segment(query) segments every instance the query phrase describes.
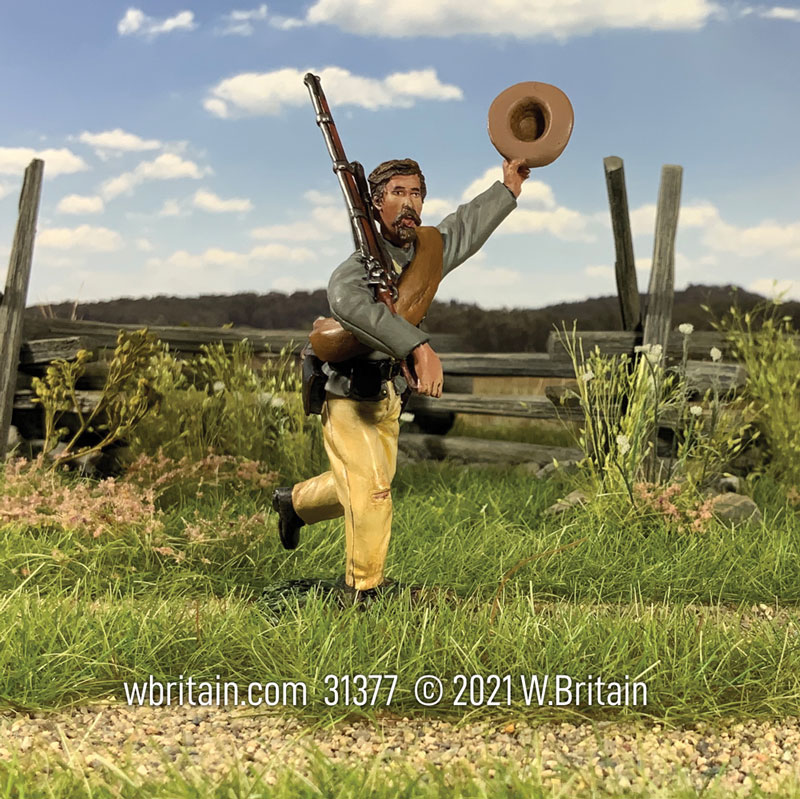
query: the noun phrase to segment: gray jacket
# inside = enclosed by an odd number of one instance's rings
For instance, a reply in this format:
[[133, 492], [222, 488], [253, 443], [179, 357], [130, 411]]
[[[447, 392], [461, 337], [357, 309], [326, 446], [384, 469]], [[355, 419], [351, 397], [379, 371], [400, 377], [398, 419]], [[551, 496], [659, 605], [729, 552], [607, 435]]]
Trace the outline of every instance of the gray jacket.
[[[392, 314], [386, 305], [375, 300], [373, 291], [365, 282], [366, 272], [357, 252], [355, 252], [334, 271], [329, 282], [327, 293], [332, 315], [345, 329], [355, 334], [360, 341], [373, 347], [374, 352], [363, 357], [374, 359], [388, 358], [403, 359], [417, 346], [429, 340], [429, 336], [400, 316]], [[491, 234], [517, 205], [516, 198], [505, 185], [498, 181], [471, 201], [460, 206], [436, 226], [443, 238], [443, 277], [478, 251]], [[384, 239], [388, 252], [401, 272], [414, 257], [414, 244], [406, 248], [396, 246]], [[335, 395], [346, 396], [348, 387], [347, 379], [338, 374], [327, 363], [324, 368], [329, 377], [325, 389]]]

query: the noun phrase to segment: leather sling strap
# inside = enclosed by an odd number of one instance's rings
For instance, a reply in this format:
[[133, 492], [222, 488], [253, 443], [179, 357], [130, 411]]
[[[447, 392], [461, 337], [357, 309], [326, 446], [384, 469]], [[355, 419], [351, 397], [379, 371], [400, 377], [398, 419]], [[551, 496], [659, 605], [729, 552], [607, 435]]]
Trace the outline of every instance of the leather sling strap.
[[[442, 277], [443, 263], [443, 237], [436, 227], [421, 226], [417, 230], [417, 240], [415, 246], [415, 254], [408, 266], [404, 269], [397, 283], [398, 297], [395, 307], [398, 314], [415, 326], [419, 324], [428, 312]], [[360, 342], [353, 334], [346, 330], [331, 317], [315, 321], [309, 339], [315, 355], [322, 360], [337, 363], [368, 352], [373, 348]]]

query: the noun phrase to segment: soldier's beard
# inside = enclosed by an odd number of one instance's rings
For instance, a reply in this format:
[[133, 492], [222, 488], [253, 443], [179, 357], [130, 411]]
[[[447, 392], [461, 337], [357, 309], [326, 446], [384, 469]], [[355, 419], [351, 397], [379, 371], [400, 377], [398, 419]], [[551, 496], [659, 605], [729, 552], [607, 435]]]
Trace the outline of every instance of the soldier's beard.
[[[411, 208], [404, 208], [397, 216], [392, 224], [392, 229], [398, 239], [404, 244], [416, 242], [417, 234], [416, 226], [421, 225], [421, 217]], [[403, 224], [403, 219], [411, 219], [415, 224], [415, 226], [407, 226]]]

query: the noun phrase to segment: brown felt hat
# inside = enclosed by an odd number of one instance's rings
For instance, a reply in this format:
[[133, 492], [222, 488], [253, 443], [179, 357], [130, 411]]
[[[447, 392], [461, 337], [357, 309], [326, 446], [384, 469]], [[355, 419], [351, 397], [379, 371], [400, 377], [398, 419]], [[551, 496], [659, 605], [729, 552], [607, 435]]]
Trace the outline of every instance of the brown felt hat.
[[488, 117], [488, 132], [493, 145], [508, 161], [522, 158], [529, 167], [543, 166], [552, 162], [562, 153], [568, 142], [572, 131], [574, 118], [572, 106], [565, 93], [553, 85], [537, 82], [520, 82], [506, 89], [495, 98], [490, 107]]

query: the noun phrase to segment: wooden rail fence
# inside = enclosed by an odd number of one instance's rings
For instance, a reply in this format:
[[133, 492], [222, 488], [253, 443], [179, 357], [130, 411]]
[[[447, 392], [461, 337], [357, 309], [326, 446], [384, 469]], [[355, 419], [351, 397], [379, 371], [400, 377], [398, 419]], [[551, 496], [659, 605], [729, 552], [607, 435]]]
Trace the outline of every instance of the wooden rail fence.
[[[79, 349], [89, 349], [102, 357], [90, 364], [79, 386], [78, 401], [85, 408], [91, 407], [106, 376], [101, 352], [113, 348], [119, 329], [141, 330], [141, 325], [123, 325], [60, 319], [26, 319], [22, 328], [21, 321], [31, 257], [42, 162], [33, 162], [26, 175], [20, 206], [20, 217], [5, 298], [0, 305], [3, 345], [0, 351], [0, 400], [8, 412], [0, 417], [0, 456], [4, 448], [13, 404], [14, 412], [29, 413], [35, 408], [30, 379], [55, 358], [73, 359]], [[658, 201], [653, 259], [648, 295], [644, 303], [640, 303], [635, 267], [622, 160], [612, 155], [604, 161], [616, 255], [616, 279], [623, 330], [578, 333], [585, 354], [596, 347], [606, 354], [630, 353], [640, 344], [660, 345], [667, 363], [681, 357], [684, 338], [674, 328], [671, 317], [674, 282], [674, 259], [682, 168], [670, 165], [663, 167]], [[574, 378], [573, 366], [557, 333], [550, 333], [546, 353], [510, 353], [466, 354], [457, 352], [459, 336], [433, 335], [431, 344], [441, 355], [445, 375], [444, 394], [440, 399], [413, 396], [408, 408], [422, 421], [451, 416], [457, 413], [500, 415], [520, 418], [581, 420], [581, 408], [559, 402], [564, 388], [552, 387], [544, 394], [489, 396], [473, 393], [475, 377], [523, 377], [557, 379], [563, 383]], [[305, 341], [308, 330], [261, 330], [246, 328], [225, 329], [176, 326], [148, 326], [150, 330], [179, 354], [195, 354], [203, 343], [222, 342], [228, 344], [247, 338], [256, 354], [274, 354], [288, 346], [297, 354]], [[712, 346], [729, 356], [727, 344], [719, 333], [697, 331], [689, 337], [688, 385], [699, 395], [714, 385], [723, 393], [734, 392], [742, 387], [747, 376], [743, 367], [728, 360], [716, 363], [709, 360]], [[666, 417], [664, 426], [674, 425], [676, 420]]]

